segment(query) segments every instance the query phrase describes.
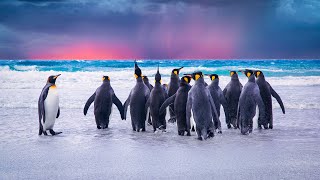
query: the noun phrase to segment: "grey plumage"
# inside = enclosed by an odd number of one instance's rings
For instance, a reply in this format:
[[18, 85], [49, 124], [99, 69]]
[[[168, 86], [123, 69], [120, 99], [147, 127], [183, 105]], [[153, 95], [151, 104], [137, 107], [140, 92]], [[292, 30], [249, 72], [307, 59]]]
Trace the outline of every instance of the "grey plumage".
[[[222, 105], [224, 109], [226, 122], [230, 122], [229, 117], [227, 103], [223, 93], [220, 87], [219, 86], [219, 76], [216, 74], [211, 74], [209, 76], [211, 80], [211, 84], [207, 87], [209, 90], [212, 98], [215, 105], [218, 116], [220, 117], [220, 106]], [[221, 123], [219, 119], [215, 119], [215, 116], [213, 116], [215, 124], [215, 128], [219, 128], [220, 130], [221, 133]]]
[[252, 70], [246, 70], [242, 72], [248, 77], [248, 81], [245, 85], [242, 91], [240, 96], [238, 109], [237, 113], [238, 125], [240, 128], [242, 134], [244, 134], [251, 133], [253, 128], [253, 117], [255, 116], [256, 112], [256, 106], [258, 105], [260, 117], [261, 117], [259, 121], [258, 122], [259, 125], [266, 125], [264, 116], [265, 112], [265, 107], [261, 97], [260, 94], [259, 88], [255, 81], [255, 78]]
[[166, 122], [165, 118], [166, 114], [166, 111], [162, 112], [159, 111], [160, 107], [163, 103], [168, 97], [168, 96], [162, 86], [161, 81], [161, 75], [159, 72], [159, 66], [156, 74], [155, 77], [155, 85], [150, 94], [150, 96], [146, 104], [146, 107], [147, 109], [150, 105], [150, 114], [152, 118], [152, 125], [155, 132], [157, 129], [158, 128], [164, 131], [166, 128]]
[[188, 94], [188, 99], [186, 109], [186, 118], [187, 122], [190, 122], [191, 112], [192, 109], [194, 119], [196, 126], [196, 131], [198, 135], [198, 140], [206, 139], [209, 137], [213, 137], [214, 135], [214, 125], [212, 121], [213, 116], [215, 116], [218, 120], [219, 118], [217, 114], [216, 109], [216, 108], [209, 91], [206, 87], [204, 81], [202, 72], [196, 72], [192, 74], [192, 77], [195, 81], [195, 83], [190, 90]]
[[160, 113], [165, 111], [167, 106], [171, 105], [172, 104], [174, 105], [175, 113], [177, 121], [178, 134], [182, 136], [183, 136], [185, 132], [187, 132], [187, 136], [190, 136], [190, 121], [188, 122], [186, 118], [186, 108], [188, 97], [188, 93], [191, 88], [189, 84], [191, 80], [191, 77], [187, 76], [183, 76], [180, 81], [179, 89], [177, 91], [174, 95], [169, 98], [161, 105], [160, 109]]
[[[277, 93], [272, 87], [265, 79], [265, 77], [262, 71], [254, 71], [254, 73], [257, 78], [256, 83], [258, 84], [261, 96], [265, 106], [265, 112], [266, 124], [265, 128], [269, 128], [272, 129], [273, 127], [273, 115], [272, 104], [272, 100], [271, 96], [273, 96], [278, 102], [282, 110], [283, 114], [285, 114], [285, 109], [282, 101], [280, 97]], [[258, 127], [261, 128], [261, 125]]]
[[[179, 87], [179, 74], [180, 70], [184, 67], [182, 67], [178, 69], [173, 69], [171, 74], [170, 81], [168, 87], [168, 95], [169, 97], [175, 94]], [[174, 104], [170, 105], [169, 111], [170, 113], [170, 117], [169, 122], [173, 123], [177, 120], [176, 119], [174, 111], [174, 105], [172, 105]]]
[[98, 87], [94, 94], [88, 99], [84, 107], [84, 115], [86, 115], [89, 108], [92, 102], [94, 102], [94, 113], [95, 117], [96, 125], [98, 129], [103, 129], [108, 128], [109, 123], [109, 119], [112, 111], [112, 104], [114, 103], [117, 107], [120, 113], [121, 117], [121, 119], [124, 119], [124, 109], [121, 102], [117, 97], [115, 94], [113, 89], [110, 84], [110, 80], [108, 76], [104, 76], [102, 86]]
[[236, 127], [237, 129], [237, 112], [240, 94], [242, 90], [243, 87], [239, 80], [238, 75], [236, 71], [230, 71], [230, 74], [231, 80], [224, 89], [223, 92], [224, 95], [227, 103], [228, 108], [227, 112], [229, 117], [230, 118], [226, 119], [226, 123], [228, 128], [231, 128], [231, 123], [235, 129]]
[[150, 90], [149, 89], [144, 83], [141, 76], [142, 75], [141, 70], [138, 66], [138, 65], [135, 61], [135, 72], [136, 84], [131, 91], [127, 99], [124, 104], [124, 119], [126, 119], [127, 110], [129, 105], [130, 105], [130, 111], [132, 126], [133, 130], [139, 132], [140, 130], [145, 131], [145, 124], [146, 116], [147, 112], [145, 110], [145, 106], [150, 94]]

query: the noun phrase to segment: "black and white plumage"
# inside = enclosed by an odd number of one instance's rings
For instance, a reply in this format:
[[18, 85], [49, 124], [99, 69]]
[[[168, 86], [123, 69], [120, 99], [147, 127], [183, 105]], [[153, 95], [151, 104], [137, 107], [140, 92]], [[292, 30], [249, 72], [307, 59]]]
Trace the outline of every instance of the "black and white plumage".
[[[183, 67], [177, 69], [173, 69], [171, 74], [170, 81], [168, 85], [168, 97], [170, 97], [175, 94], [179, 87], [179, 73], [180, 71]], [[169, 111], [170, 115], [170, 120], [169, 118], [168, 122], [173, 123], [177, 120], [176, 119], [174, 111], [174, 105], [172, 105], [174, 104], [170, 105]]]
[[56, 80], [60, 75], [59, 73], [58, 75], [52, 76], [49, 77], [46, 84], [42, 90], [38, 101], [38, 105], [39, 125], [39, 133], [37, 134], [41, 135], [42, 133], [47, 136], [47, 131], [48, 129], [51, 135], [56, 135], [62, 133], [60, 132], [55, 132], [53, 129], [55, 122], [56, 118], [58, 118], [60, 114], [59, 101], [59, 97], [57, 88], [55, 84]]

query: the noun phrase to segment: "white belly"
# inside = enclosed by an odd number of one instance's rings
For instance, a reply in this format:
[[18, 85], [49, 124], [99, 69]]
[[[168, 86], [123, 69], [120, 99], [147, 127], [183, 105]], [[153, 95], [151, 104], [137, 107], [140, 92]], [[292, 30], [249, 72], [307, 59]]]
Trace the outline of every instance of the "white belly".
[[59, 98], [57, 88], [50, 88], [48, 92], [48, 93], [47, 97], [44, 102], [45, 112], [45, 122], [43, 125], [44, 130], [48, 130], [53, 128], [57, 114], [59, 106]]

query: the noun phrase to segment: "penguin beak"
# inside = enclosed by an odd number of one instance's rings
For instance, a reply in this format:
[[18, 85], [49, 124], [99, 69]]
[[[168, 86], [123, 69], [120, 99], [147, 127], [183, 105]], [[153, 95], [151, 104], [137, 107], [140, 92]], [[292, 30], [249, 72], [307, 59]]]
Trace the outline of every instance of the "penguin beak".
[[58, 78], [61, 74], [59, 74], [55, 76], [54, 79]]
[[180, 69], [179, 67], [179, 71], [184, 68], [185, 67], [181, 67]]

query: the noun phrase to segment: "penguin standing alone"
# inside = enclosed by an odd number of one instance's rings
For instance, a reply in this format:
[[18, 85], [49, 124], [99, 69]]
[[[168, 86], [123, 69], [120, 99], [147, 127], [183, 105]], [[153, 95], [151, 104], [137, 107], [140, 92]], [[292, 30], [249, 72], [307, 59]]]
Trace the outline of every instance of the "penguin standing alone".
[[96, 125], [98, 129], [103, 129], [108, 128], [109, 123], [109, 119], [112, 111], [112, 107], [113, 103], [116, 105], [120, 113], [121, 117], [121, 119], [124, 119], [124, 112], [122, 104], [115, 94], [113, 89], [110, 84], [110, 78], [107, 76], [103, 76], [102, 81], [103, 81], [102, 85], [98, 88], [97, 89], [93, 95], [88, 99], [86, 103], [83, 111], [85, 116], [87, 113], [88, 109], [93, 101], [94, 101], [94, 110]]
[[[220, 107], [222, 103], [222, 105], [224, 109], [226, 122], [230, 122], [228, 112], [227, 102], [226, 101], [222, 91], [220, 87], [219, 86], [219, 76], [216, 74], [211, 74], [207, 76], [209, 76], [211, 80], [211, 84], [207, 87], [209, 90], [215, 104], [216, 110], [219, 118], [220, 116]], [[219, 119], [218, 120], [214, 120], [215, 124], [215, 128], [219, 128], [220, 130], [218, 133], [220, 132], [221, 133], [221, 123]], [[212, 117], [215, 118], [215, 116]]]
[[150, 105], [150, 112], [152, 119], [152, 123], [154, 131], [154, 133], [157, 129], [158, 128], [161, 130], [165, 131], [166, 127], [166, 122], [165, 118], [166, 114], [166, 111], [162, 112], [162, 113], [159, 111], [160, 107], [163, 103], [168, 97], [168, 96], [163, 88], [161, 84], [161, 75], [159, 72], [159, 66], [156, 74], [155, 77], [155, 85], [150, 94], [150, 96], [146, 104], [146, 107], [147, 109]]
[[253, 128], [253, 117], [255, 116], [256, 112], [256, 105], [258, 105], [260, 118], [258, 122], [258, 126], [262, 126], [260, 125], [266, 126], [265, 119], [265, 107], [261, 97], [260, 94], [259, 88], [255, 81], [255, 78], [252, 70], [246, 70], [244, 71], [240, 71], [242, 72], [247, 76], [248, 80], [243, 89], [240, 96], [238, 109], [237, 112], [238, 125], [240, 128], [242, 134], [247, 134], [248, 132], [251, 133]]
[[187, 136], [191, 136], [190, 131], [190, 122], [191, 121], [187, 122], [186, 117], [186, 106], [188, 98], [188, 93], [191, 88], [190, 84], [191, 78], [190, 76], [183, 76], [180, 81], [180, 85], [179, 88], [175, 94], [169, 98], [161, 105], [160, 109], [160, 113], [165, 112], [167, 106], [171, 104], [174, 104], [175, 113], [177, 121], [178, 135], [184, 136], [184, 133], [187, 132]]
[[[178, 69], [173, 69], [171, 74], [170, 81], [168, 87], [168, 96], [170, 97], [174, 94], [175, 94], [179, 87], [179, 74], [180, 70], [184, 67], [182, 67]], [[170, 105], [169, 108], [170, 106], [169, 110], [170, 114], [170, 120], [169, 118], [168, 122], [173, 123], [176, 121], [175, 113], [174, 112], [174, 105]]]
[[60, 114], [59, 99], [57, 88], [55, 84], [56, 80], [61, 74], [59, 74], [55, 76], [50, 76], [47, 81], [47, 83], [43, 88], [38, 101], [38, 105], [39, 125], [39, 135], [44, 134], [44, 135], [48, 135], [46, 131], [49, 130], [50, 134], [53, 136], [61, 133], [63, 132], [56, 132], [52, 129], [55, 123], [56, 118], [58, 118]]
[[[282, 101], [280, 97], [277, 93], [265, 79], [263, 72], [258, 70], [259, 71], [254, 71], [254, 73], [257, 78], [256, 83], [258, 84], [261, 96], [265, 106], [265, 116], [267, 125], [270, 125], [267, 127], [267, 126], [264, 128], [269, 128], [272, 129], [273, 127], [273, 119], [272, 104], [272, 100], [271, 96], [272, 96], [276, 99], [280, 106], [282, 110], [283, 114], [285, 114], [285, 109]], [[258, 128], [262, 129], [261, 125]]]
[[227, 104], [228, 108], [227, 112], [229, 117], [228, 122], [226, 118], [227, 124], [228, 129], [231, 129], [231, 123], [236, 130], [237, 126], [237, 112], [239, 100], [240, 95], [243, 87], [239, 80], [238, 75], [236, 71], [230, 71], [230, 74], [231, 80], [227, 85], [223, 91]]
[[145, 110], [145, 106], [150, 94], [150, 90], [149, 89], [144, 83], [142, 79], [142, 74], [141, 70], [138, 66], [137, 62], [135, 60], [135, 71], [134, 75], [136, 79], [136, 84], [132, 90], [131, 91], [127, 99], [124, 104], [124, 119], [126, 119], [127, 110], [129, 105], [130, 105], [130, 112], [133, 131], [135, 131], [139, 132], [140, 130], [145, 131], [145, 124], [147, 113]]
[[213, 137], [214, 135], [214, 125], [212, 120], [214, 115], [216, 119], [219, 119], [214, 102], [213, 101], [210, 93], [208, 89], [206, 88], [202, 72], [196, 72], [191, 75], [192, 77], [195, 81], [195, 83], [190, 90], [188, 94], [188, 97], [186, 109], [186, 121], [190, 123], [191, 111], [192, 110], [196, 128], [195, 127], [198, 137], [199, 140], [207, 139], [209, 137]]

